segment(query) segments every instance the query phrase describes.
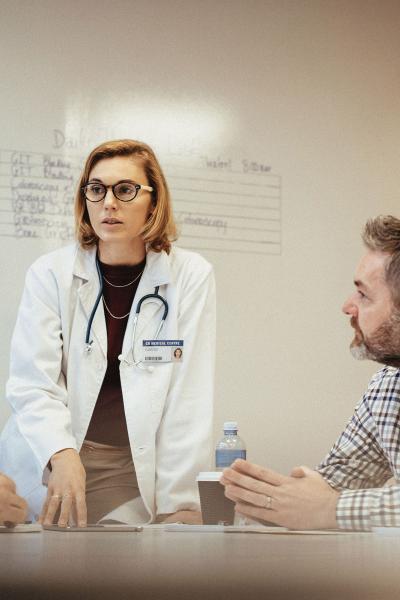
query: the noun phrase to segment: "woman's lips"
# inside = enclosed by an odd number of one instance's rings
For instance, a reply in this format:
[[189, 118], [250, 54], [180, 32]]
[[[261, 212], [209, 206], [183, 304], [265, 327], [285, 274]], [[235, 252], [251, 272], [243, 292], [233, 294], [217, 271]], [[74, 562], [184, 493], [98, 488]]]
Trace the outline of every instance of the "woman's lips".
[[110, 218], [108, 219], [104, 219], [102, 222], [102, 224], [109, 225], [113, 225], [122, 224], [122, 222], [116, 219]]

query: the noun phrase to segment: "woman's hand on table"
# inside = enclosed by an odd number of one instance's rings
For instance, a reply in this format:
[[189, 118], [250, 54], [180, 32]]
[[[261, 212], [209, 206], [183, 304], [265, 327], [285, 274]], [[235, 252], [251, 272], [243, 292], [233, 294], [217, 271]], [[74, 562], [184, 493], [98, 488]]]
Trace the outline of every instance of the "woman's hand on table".
[[72, 519], [79, 526], [84, 527], [87, 523], [87, 511], [85, 495], [86, 485], [86, 473], [78, 453], [75, 449], [68, 448], [56, 453], [50, 459], [51, 471], [48, 482], [48, 490], [47, 497], [44, 503], [39, 521], [45, 525], [52, 525], [57, 511], [60, 506], [60, 512], [57, 524], [61, 527], [66, 527]]

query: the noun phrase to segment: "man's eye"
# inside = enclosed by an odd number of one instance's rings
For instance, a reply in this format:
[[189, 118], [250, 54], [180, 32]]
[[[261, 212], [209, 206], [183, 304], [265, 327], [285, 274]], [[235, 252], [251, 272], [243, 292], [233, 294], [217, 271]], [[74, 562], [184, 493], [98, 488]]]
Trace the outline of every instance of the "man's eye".
[[358, 293], [359, 297], [363, 299], [364, 298], [366, 298], [366, 296], [361, 290], [357, 290], [357, 295]]

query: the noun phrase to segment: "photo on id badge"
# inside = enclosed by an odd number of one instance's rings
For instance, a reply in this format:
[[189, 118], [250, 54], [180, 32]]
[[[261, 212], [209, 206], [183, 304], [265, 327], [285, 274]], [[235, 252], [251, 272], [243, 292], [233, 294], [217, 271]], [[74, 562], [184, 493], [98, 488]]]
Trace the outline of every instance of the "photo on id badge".
[[155, 340], [143, 340], [144, 360], [148, 363], [157, 363], [157, 364], [169, 362], [183, 362], [183, 340]]
[[173, 352], [172, 357], [172, 361], [175, 362], [181, 362], [183, 358], [183, 352], [181, 348], [182, 347], [176, 347]]

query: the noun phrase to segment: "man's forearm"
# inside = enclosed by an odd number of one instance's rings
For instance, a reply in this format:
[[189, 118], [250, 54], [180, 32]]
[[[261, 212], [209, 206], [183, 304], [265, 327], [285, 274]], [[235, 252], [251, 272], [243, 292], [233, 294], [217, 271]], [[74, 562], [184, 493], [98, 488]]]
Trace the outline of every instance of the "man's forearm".
[[375, 526], [400, 526], [400, 485], [395, 485], [390, 487], [365, 489], [359, 490], [346, 490], [342, 491], [339, 497], [336, 509], [336, 514], [338, 526], [342, 529], [359, 530], [369, 530]]

